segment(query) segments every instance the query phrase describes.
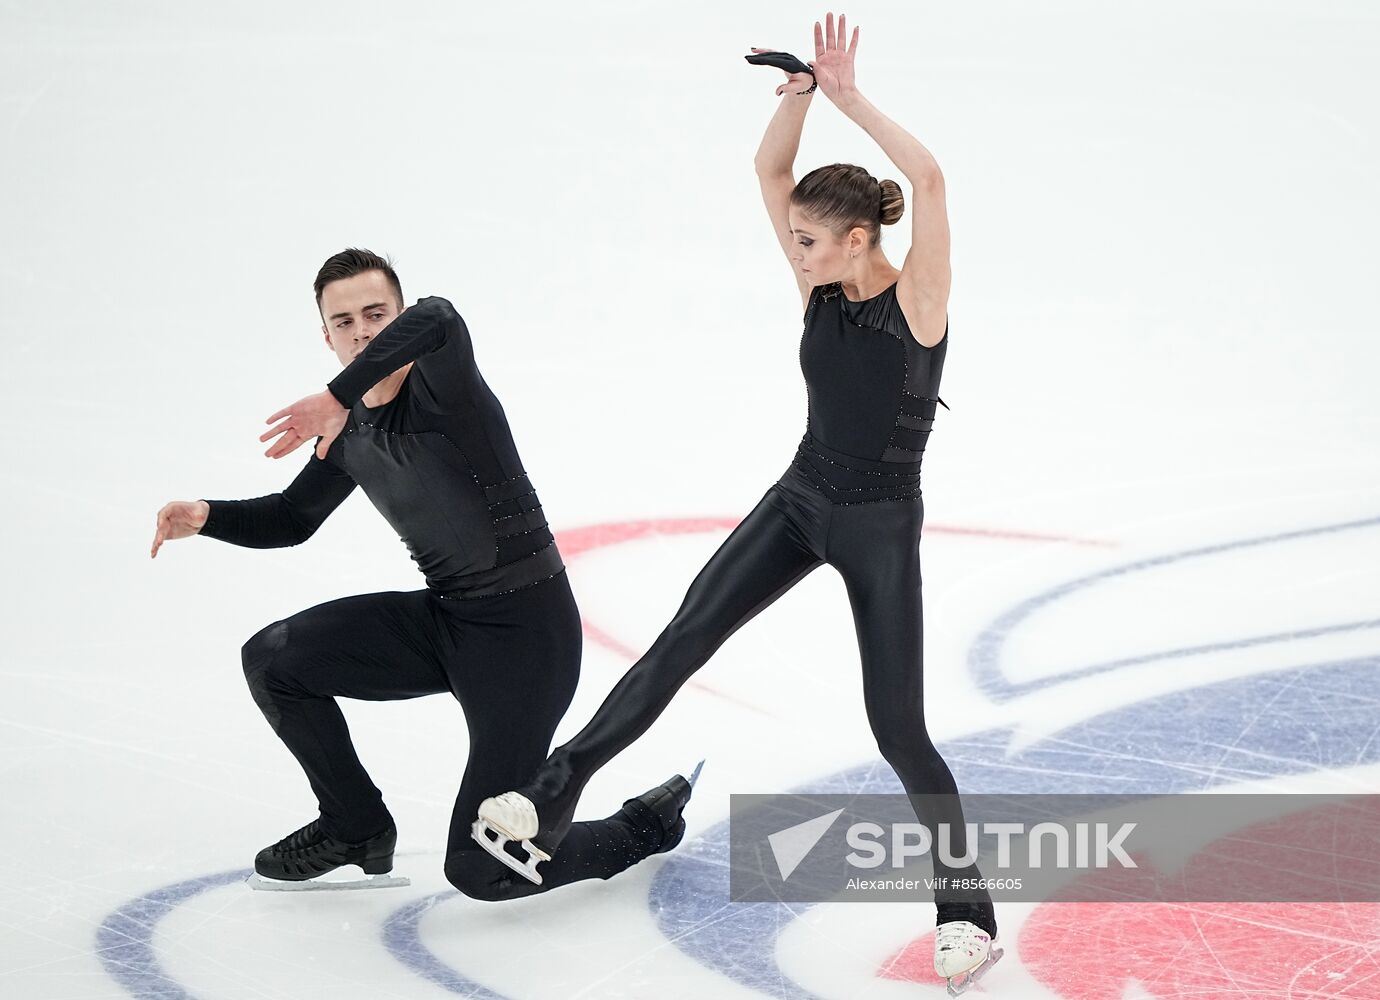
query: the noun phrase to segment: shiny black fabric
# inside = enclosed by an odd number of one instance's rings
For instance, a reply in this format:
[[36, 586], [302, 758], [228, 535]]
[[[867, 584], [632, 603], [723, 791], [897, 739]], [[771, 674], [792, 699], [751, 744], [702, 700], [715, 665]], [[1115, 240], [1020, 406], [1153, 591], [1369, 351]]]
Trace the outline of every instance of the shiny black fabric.
[[[919, 548], [924, 512], [920, 483], [920, 456], [928, 430], [913, 429], [908, 398], [927, 395], [932, 419], [948, 336], [934, 349], [922, 348], [910, 335], [893, 289], [862, 303], [846, 303], [828, 288], [815, 290], [807, 313], [801, 354], [809, 395], [808, 430], [790, 466], [717, 550], [692, 583], [676, 615], [641, 659], [623, 676], [588, 725], [556, 751], [523, 790], [537, 805], [543, 828], [537, 842], [552, 850], [572, 817], [581, 788], [597, 770], [646, 731], [679, 689], [729, 637], [822, 564], [833, 566], [844, 580], [853, 615], [861, 662], [865, 710], [882, 755], [897, 772], [908, 794], [934, 796], [922, 824], [950, 823], [957, 857], [966, 852], [962, 812], [953, 776], [927, 733], [924, 710], [922, 589]], [[991, 914], [986, 891], [962, 895]], [[977, 869], [940, 867], [940, 874], [973, 876]]]
[[[428, 296], [393, 320], [327, 387], [350, 410], [344, 432], [333, 442], [324, 460], [310, 454], [306, 467], [282, 493], [248, 500], [211, 500], [210, 515], [200, 534], [244, 546], [279, 547], [304, 542], [358, 484], [404, 542], [431, 589], [449, 599], [471, 599], [512, 591], [553, 577], [564, 567], [532, 483], [522, 467], [503, 409], [478, 370], [468, 329], [449, 301]], [[379, 407], [364, 406], [362, 394], [410, 361], [415, 362], [394, 399]]]
[[837, 283], [812, 289], [800, 349], [800, 364], [808, 386], [808, 434], [830, 449], [866, 461], [918, 463], [933, 423], [948, 340], [947, 334], [931, 349], [914, 340], [897, 300], [895, 284], [868, 300], [850, 302]]
[[470, 826], [481, 801], [510, 787], [545, 758], [552, 736], [576, 689], [581, 660], [581, 622], [565, 573], [548, 581], [507, 594], [464, 601], [445, 600], [431, 590], [372, 593], [325, 602], [267, 626], [243, 644], [242, 659], [248, 686], [270, 724], [301, 765], [320, 804], [321, 827], [330, 837], [350, 843], [365, 840], [394, 821], [356, 753], [337, 696], [381, 702], [450, 692], [463, 708], [469, 731], [468, 757], [451, 816], [444, 871], [451, 883], [472, 897], [492, 900], [517, 898], [588, 878], [609, 878], [649, 855], [660, 837], [621, 812], [603, 820], [576, 824], [561, 856], [543, 866], [544, 884], [537, 886], [506, 868], [471, 839]]
[[861, 660], [865, 708], [882, 755], [896, 770], [909, 793], [943, 794], [956, 792], [952, 775], [930, 740], [925, 728], [922, 674], [923, 628], [921, 577], [918, 549], [924, 514], [922, 498], [836, 505], [793, 464], [724, 542], [693, 581], [678, 612], [644, 656], [623, 676], [590, 723], [555, 753], [576, 777], [572, 790], [648, 729], [678, 690], [730, 636], [819, 566], [828, 563], [842, 575], [852, 609]]

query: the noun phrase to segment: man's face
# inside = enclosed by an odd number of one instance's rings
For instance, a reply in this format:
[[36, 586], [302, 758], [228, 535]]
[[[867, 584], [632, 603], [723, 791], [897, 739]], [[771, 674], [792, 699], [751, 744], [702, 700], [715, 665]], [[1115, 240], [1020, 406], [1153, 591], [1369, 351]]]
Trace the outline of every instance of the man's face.
[[369, 344], [371, 339], [401, 313], [391, 282], [382, 271], [372, 270], [326, 284], [322, 290], [321, 311], [326, 342], [335, 353], [344, 367]]

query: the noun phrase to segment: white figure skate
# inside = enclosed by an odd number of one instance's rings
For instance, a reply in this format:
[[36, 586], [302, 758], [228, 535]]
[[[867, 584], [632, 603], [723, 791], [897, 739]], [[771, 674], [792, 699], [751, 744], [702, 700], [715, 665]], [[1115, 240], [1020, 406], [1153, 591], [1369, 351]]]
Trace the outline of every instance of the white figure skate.
[[951, 921], [938, 925], [935, 935], [935, 971], [948, 981], [947, 989], [950, 996], [957, 997], [962, 995], [1002, 957], [1003, 951], [983, 929], [968, 921]]
[[[551, 856], [534, 844], [530, 840], [540, 831], [535, 807], [527, 797], [517, 792], [511, 791], [483, 800], [478, 811], [479, 817], [472, 825], [472, 838], [495, 858], [533, 883], [541, 884], [543, 880], [536, 866], [543, 861], [549, 861]], [[510, 841], [518, 841], [527, 855], [525, 862], [510, 855], [504, 848]]]
[[[540, 829], [535, 805], [519, 792], [511, 791], [484, 800], [478, 810], [478, 818], [472, 825], [472, 838], [498, 860], [535, 884], [542, 884], [542, 877], [538, 869], [539, 863], [551, 860], [551, 855], [533, 843], [531, 838], [536, 837]], [[516, 858], [504, 849], [507, 843], [517, 841], [528, 856], [524, 861]], [[687, 780], [692, 789], [705, 763], [702, 759]]]

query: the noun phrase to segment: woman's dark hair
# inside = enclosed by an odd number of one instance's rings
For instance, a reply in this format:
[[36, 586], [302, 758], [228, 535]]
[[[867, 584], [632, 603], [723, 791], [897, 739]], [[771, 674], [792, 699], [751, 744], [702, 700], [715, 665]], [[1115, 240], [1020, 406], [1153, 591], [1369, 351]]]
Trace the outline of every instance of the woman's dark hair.
[[383, 272], [391, 284], [396, 298], [399, 312], [404, 308], [403, 297], [400, 282], [390, 260], [380, 257], [367, 249], [349, 248], [330, 257], [322, 266], [315, 280], [314, 286], [316, 303], [320, 311], [323, 288], [331, 282], [348, 278], [367, 271], [376, 270]]
[[870, 237], [869, 247], [876, 246], [880, 238], [880, 226], [894, 224], [902, 217], [904, 210], [904, 195], [898, 183], [889, 179], [879, 181], [861, 166], [839, 163], [818, 168], [808, 173], [798, 182], [791, 195], [790, 203], [828, 228], [836, 237], [841, 238], [854, 227], [866, 228]]

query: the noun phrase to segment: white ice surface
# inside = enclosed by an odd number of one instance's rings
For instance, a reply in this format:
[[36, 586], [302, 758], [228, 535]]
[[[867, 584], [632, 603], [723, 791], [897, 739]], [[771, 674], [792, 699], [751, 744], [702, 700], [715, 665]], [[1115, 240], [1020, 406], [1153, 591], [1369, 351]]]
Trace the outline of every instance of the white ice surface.
[[[742, 516], [786, 465], [804, 424], [797, 293], [762, 212], [751, 164], [779, 75], [741, 61], [751, 45], [810, 53], [814, 8], [777, 3], [645, 4], [9, 3], [0, 4], [0, 295], [7, 427], [0, 440], [4, 591], [0, 623], [0, 824], [8, 850], [0, 902], [0, 996], [57, 1000], [130, 996], [96, 956], [96, 928], [116, 908], [163, 885], [250, 865], [255, 851], [310, 818], [307, 784], [244, 690], [238, 647], [266, 623], [340, 595], [423, 586], [398, 539], [358, 492], [303, 547], [261, 552], [190, 538], [148, 558], [155, 511], [169, 499], [253, 497], [283, 488], [307, 457], [262, 458], [264, 417], [331, 378], [310, 288], [321, 260], [350, 244], [394, 255], [407, 297], [446, 295], [462, 312], [556, 528], [647, 518]], [[1125, 561], [1376, 516], [1380, 498], [1375, 232], [1380, 231], [1379, 21], [1368, 3], [873, 3], [846, 10], [862, 30], [857, 69], [863, 93], [934, 152], [945, 173], [954, 275], [943, 409], [926, 455], [925, 615], [929, 724], [936, 742], [1008, 723], [1038, 734], [1158, 691], [1376, 651], [1374, 627], [1134, 665], [993, 705], [976, 688], [966, 659], [976, 634], [1013, 603]], [[346, 704], [359, 750], [399, 822], [401, 890], [302, 897], [221, 886], [167, 916], [152, 942], [174, 993], [208, 999], [451, 997], [392, 958], [379, 933], [397, 907], [448, 890], [439, 865], [467, 736], [453, 701]], [[732, 639], [650, 732], [589, 786], [589, 816], [706, 756], [689, 836], [725, 819], [729, 793], [785, 790], [877, 757], [864, 714], [851, 621], [839, 579], [825, 569]], [[1380, 530], [1372, 526], [1130, 576], [1038, 610], [1009, 638], [1001, 670], [1013, 682], [1055, 678], [1090, 664], [1375, 618]], [[620, 877], [506, 905], [445, 896], [419, 920], [419, 938], [443, 963], [505, 997], [733, 997], [757, 995], [667, 942], [645, 903], [660, 858]], [[646, 648], [722, 535], [654, 537], [569, 560], [584, 616], [631, 649]], [[942, 996], [938, 987], [875, 978], [877, 963], [933, 922], [927, 910], [897, 905], [815, 911], [780, 939], [781, 969], [823, 997]], [[869, 137], [817, 95], [796, 171], [840, 160], [903, 179]], [[629, 662], [589, 642], [581, 685], [557, 741], [579, 729]], [[1017, 945], [1021, 906], [1003, 924], [1009, 952], [985, 988], [995, 996], [1055, 996], [1023, 970]], [[906, 221], [884, 237], [898, 267], [910, 241]]]

